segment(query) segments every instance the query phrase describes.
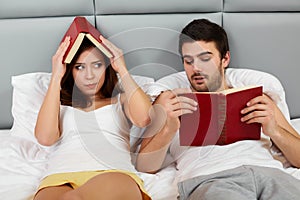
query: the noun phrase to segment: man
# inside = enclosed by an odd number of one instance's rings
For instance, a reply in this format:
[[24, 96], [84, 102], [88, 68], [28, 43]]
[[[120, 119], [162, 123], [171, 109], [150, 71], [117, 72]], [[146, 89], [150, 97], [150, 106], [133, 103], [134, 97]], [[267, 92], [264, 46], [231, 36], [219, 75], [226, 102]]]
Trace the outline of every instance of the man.
[[[226, 33], [222, 27], [205, 19], [199, 19], [191, 22], [183, 29], [179, 39], [179, 53], [181, 54], [188, 84], [188, 88], [169, 90], [161, 93], [154, 102], [153, 123], [145, 132], [145, 138], [141, 145], [139, 157], [143, 164], [136, 167], [151, 172], [157, 172], [162, 166], [169, 150], [175, 160], [178, 173], [180, 199], [267, 199], [297, 199], [300, 194], [300, 181], [282, 171], [283, 167], [281, 162], [275, 160], [270, 152], [271, 140], [293, 166], [300, 167], [300, 160], [298, 156], [300, 152], [300, 139], [298, 134], [288, 122], [274, 101], [267, 95], [260, 96], [250, 100], [245, 108], [240, 111], [244, 116], [240, 119], [245, 123], [261, 123], [263, 135], [262, 139], [258, 141], [246, 140], [223, 146], [214, 145], [199, 147], [183, 147], [179, 145], [178, 129], [180, 125], [179, 116], [194, 112], [197, 108], [197, 103], [192, 100], [178, 95], [178, 94], [193, 91], [201, 92], [210, 91], [219, 91], [233, 87], [229, 83], [225, 71], [230, 61], [230, 55], [228, 41]], [[164, 84], [168, 84], [168, 80], [165, 80]], [[182, 82], [186, 81], [181, 76]], [[185, 83], [179, 84], [184, 87]]]

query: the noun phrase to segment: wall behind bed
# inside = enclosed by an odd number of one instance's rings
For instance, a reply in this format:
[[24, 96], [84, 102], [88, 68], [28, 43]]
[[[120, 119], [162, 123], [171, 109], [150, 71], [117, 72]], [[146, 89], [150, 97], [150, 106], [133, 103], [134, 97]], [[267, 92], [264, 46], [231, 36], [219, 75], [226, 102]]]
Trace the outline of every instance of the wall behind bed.
[[255, 0], [251, 1], [241, 0], [190, 0], [183, 3], [179, 0], [143, 0], [56, 0], [48, 1], [42, 0], [38, 1], [32, 0], [23, 1], [13, 0], [0, 0], [0, 58], [1, 62], [0, 85], [1, 102], [0, 107], [0, 129], [12, 127], [13, 119], [11, 113], [12, 93], [11, 76], [32, 72], [51, 72], [51, 59], [63, 35], [75, 16], [79, 15], [87, 17], [89, 21], [97, 26], [101, 32], [123, 50], [128, 67], [132, 74], [144, 75], [156, 78], [182, 70], [181, 61], [177, 51], [178, 32], [189, 22], [195, 18], [207, 18], [223, 26], [228, 33], [232, 57], [231, 67], [256, 69], [271, 73], [279, 78], [286, 90], [287, 100], [292, 117], [300, 117], [300, 93], [297, 88], [300, 83], [299, 78], [298, 59], [300, 52], [300, 1], [296, 0]]

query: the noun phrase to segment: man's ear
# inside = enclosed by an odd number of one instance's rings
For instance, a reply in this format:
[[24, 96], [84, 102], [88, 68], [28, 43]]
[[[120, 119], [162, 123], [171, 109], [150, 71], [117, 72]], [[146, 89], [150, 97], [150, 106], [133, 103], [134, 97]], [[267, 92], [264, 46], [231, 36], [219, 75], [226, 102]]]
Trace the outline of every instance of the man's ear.
[[227, 51], [227, 52], [224, 57], [223, 59], [222, 57], [222, 65], [224, 69], [228, 67], [230, 62], [230, 51]]

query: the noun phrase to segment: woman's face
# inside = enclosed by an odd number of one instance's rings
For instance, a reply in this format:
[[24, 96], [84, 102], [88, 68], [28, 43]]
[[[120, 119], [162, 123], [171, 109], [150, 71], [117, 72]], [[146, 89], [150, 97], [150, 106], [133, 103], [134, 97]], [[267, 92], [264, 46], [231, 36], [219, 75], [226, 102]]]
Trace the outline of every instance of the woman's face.
[[100, 50], [95, 47], [92, 47], [87, 49], [80, 54], [78, 58], [75, 62], [75, 64], [72, 70], [72, 72], [74, 79], [76, 85], [81, 92], [91, 98], [94, 98], [96, 93], [100, 90], [105, 80], [105, 72], [106, 66], [105, 59], [103, 55], [100, 51]]

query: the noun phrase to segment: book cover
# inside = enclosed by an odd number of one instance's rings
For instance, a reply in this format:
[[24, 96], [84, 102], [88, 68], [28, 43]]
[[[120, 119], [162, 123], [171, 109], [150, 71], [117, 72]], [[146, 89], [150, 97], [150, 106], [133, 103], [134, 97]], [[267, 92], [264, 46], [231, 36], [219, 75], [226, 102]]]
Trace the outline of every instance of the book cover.
[[180, 143], [181, 146], [195, 146], [218, 145], [224, 145], [236, 142], [242, 140], [259, 140], [261, 132], [261, 124], [257, 123], [247, 124], [240, 121], [242, 114], [239, 112], [245, 107], [247, 102], [252, 99], [263, 94], [262, 90], [262, 86], [247, 86], [249, 87], [235, 88], [226, 90], [219, 92], [200, 92], [184, 94], [184, 96], [191, 98], [198, 102], [198, 109], [194, 113], [182, 115], [180, 118], [181, 123], [179, 131]]
[[85, 36], [109, 58], [113, 57], [112, 53], [110, 51], [102, 42], [100, 38], [101, 33], [90, 23], [88, 21], [85, 17], [78, 16], [74, 18], [74, 19], [70, 26], [63, 37], [61, 42], [64, 41], [65, 37], [70, 36], [70, 44], [65, 54], [63, 59], [65, 64], [66, 63], [70, 63], [78, 50]]

